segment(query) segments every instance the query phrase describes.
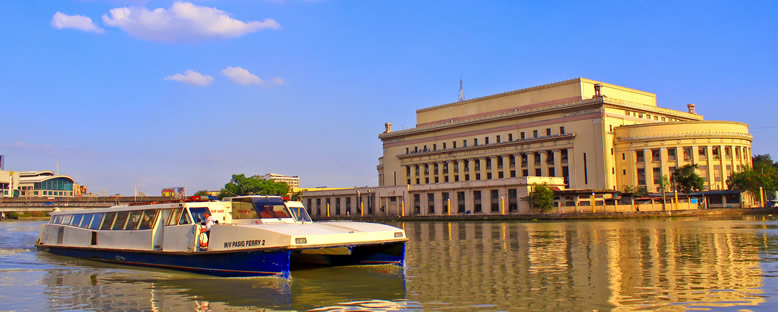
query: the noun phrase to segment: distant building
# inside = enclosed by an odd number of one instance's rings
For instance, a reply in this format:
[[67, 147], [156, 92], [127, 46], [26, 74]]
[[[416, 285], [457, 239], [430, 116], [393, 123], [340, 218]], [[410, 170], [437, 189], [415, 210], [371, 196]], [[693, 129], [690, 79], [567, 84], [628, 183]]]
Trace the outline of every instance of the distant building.
[[48, 170], [44, 171], [0, 171], [0, 196], [9, 197], [72, 197], [77, 195], [74, 179], [66, 175], [56, 175], [53, 171]]
[[163, 188], [161, 192], [162, 197], [167, 197], [182, 198], [186, 197], [186, 191], [185, 187], [172, 187], [168, 188]]
[[[378, 135], [383, 144], [383, 155], [377, 163], [379, 187], [310, 191], [302, 194], [313, 216], [354, 214], [354, 204], [370, 203], [367, 214], [424, 215], [530, 213], [530, 204], [524, 200], [532, 184], [545, 182], [558, 191], [568, 189], [579, 190], [570, 193], [557, 192], [556, 207], [572, 202], [578, 212], [581, 204], [613, 202], [607, 192], [619, 192], [628, 187], [644, 187], [650, 192], [657, 192], [663, 176], [669, 177], [677, 168], [691, 164], [698, 165], [697, 173], [705, 179], [704, 191], [726, 190], [727, 177], [751, 165], [751, 137], [747, 124], [729, 121], [707, 121], [696, 112], [694, 103], [687, 105], [688, 112], [658, 107], [656, 94], [582, 78], [569, 80], [416, 110], [416, 128], [392, 131], [390, 122], [386, 124], [386, 131]], [[363, 198], [368, 190], [370, 198]]]
[[272, 173], [268, 173], [263, 176], [264, 179], [276, 182], [283, 182], [288, 184], [290, 188], [290, 193], [298, 191], [300, 188], [300, 180], [298, 176], [289, 176]]

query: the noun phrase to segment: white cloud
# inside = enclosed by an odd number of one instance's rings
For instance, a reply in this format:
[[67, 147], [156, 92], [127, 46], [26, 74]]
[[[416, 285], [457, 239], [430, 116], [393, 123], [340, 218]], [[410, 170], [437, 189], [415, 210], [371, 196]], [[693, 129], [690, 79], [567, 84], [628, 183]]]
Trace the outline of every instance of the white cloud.
[[252, 21], [246, 22], [232, 18], [224, 11], [210, 7], [200, 6], [187, 2], [175, 2], [169, 9], [159, 8], [152, 10], [142, 7], [124, 7], [111, 9], [108, 14], [103, 15], [103, 22], [108, 25], [117, 27], [125, 31], [134, 37], [147, 40], [172, 42], [185, 41], [194, 41], [206, 39], [227, 39], [237, 37], [264, 29], [279, 29], [281, 25], [271, 18], [263, 21]]
[[92, 20], [88, 17], [80, 15], [68, 15], [60, 12], [56, 12], [53, 16], [51, 22], [52, 27], [59, 29], [63, 29], [70, 28], [79, 30], [87, 32], [104, 33], [103, 29], [95, 25]]
[[198, 72], [192, 70], [188, 70], [183, 74], [176, 74], [169, 76], [165, 77], [164, 80], [171, 80], [189, 84], [199, 86], [207, 86], [211, 84], [214, 78], [209, 75], [204, 75]]
[[231, 67], [229, 66], [221, 72], [234, 82], [241, 85], [262, 85], [266, 82], [257, 76], [251, 73], [247, 70], [240, 67]]

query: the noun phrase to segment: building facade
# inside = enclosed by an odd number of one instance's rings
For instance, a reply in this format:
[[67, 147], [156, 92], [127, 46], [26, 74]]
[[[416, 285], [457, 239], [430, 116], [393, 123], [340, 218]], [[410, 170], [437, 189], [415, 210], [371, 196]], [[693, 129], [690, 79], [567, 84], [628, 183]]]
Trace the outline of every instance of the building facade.
[[[751, 138], [747, 124], [727, 121], [705, 121], [691, 103], [685, 112], [658, 107], [655, 94], [583, 78], [570, 80], [416, 110], [417, 123], [415, 128], [392, 131], [390, 122], [379, 136], [383, 144], [383, 154], [377, 165], [379, 185], [374, 191], [384, 188], [401, 192], [400, 198], [413, 207], [404, 211], [413, 214], [416, 206], [425, 202], [440, 203], [442, 195], [428, 190], [449, 189], [458, 194], [463, 191], [464, 213], [496, 214], [504, 209], [476, 209], [486, 198], [511, 198], [507, 190], [526, 188], [536, 182], [535, 178], [556, 178], [545, 182], [559, 189], [623, 191], [626, 187], [644, 187], [650, 192], [656, 192], [663, 176], [669, 177], [677, 168], [687, 164], [698, 164], [698, 173], [706, 180], [704, 190], [724, 190], [729, 175], [751, 165]], [[516, 213], [529, 212], [529, 203], [519, 201]], [[304, 197], [312, 198], [323, 194], [305, 192]]]
[[84, 187], [75, 184], [72, 177], [65, 175], [57, 175], [52, 171], [23, 171], [19, 172], [9, 171], [0, 171], [0, 196], [7, 197], [71, 197], [79, 195]]
[[278, 174], [272, 173], [268, 173], [263, 176], [264, 180], [269, 180], [275, 182], [283, 182], [288, 184], [291, 192], [297, 192], [300, 188], [300, 181], [299, 176], [289, 176]]

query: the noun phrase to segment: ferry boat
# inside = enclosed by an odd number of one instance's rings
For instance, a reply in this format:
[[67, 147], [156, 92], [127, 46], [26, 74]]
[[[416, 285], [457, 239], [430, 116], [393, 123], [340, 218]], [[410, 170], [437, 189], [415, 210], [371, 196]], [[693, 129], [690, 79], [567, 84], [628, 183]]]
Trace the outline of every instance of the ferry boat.
[[[301, 265], [343, 265], [388, 264], [404, 265], [405, 243], [407, 239], [404, 230], [389, 225], [361, 222], [339, 221], [314, 222], [301, 203], [285, 201], [280, 196], [238, 196], [222, 201], [196, 201], [140, 205], [53, 212], [48, 223], [43, 224], [36, 247], [40, 250], [59, 255], [116, 263], [173, 269], [226, 277], [279, 276], [289, 279], [291, 267]], [[207, 211], [216, 221], [208, 232], [204, 232]]]

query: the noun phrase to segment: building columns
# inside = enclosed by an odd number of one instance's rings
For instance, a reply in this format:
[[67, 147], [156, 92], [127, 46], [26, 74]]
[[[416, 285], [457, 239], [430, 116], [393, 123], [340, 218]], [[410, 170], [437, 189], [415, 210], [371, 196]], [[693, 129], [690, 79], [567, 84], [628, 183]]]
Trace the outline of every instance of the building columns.
[[549, 176], [549, 173], [547, 159], [547, 151], [540, 151], [540, 160], [541, 176]]
[[528, 176], [535, 176], [535, 153], [533, 152], [529, 152], [525, 155], [527, 155], [527, 160]]
[[513, 157], [513, 155], [504, 155], [502, 156], [503, 166], [503, 177], [506, 178], [510, 178], [510, 172], [511, 170], [510, 165], [510, 161]]
[[555, 172], [554, 176], [557, 177], [563, 177], [562, 173], [561, 154], [561, 150], [557, 149], [553, 150], [554, 164]]
[[644, 149], [643, 151], [644, 169], [645, 182], [646, 188], [648, 192], [654, 192], [653, 183], [653, 171], [652, 164], [653, 160], [651, 157], [651, 149]]

